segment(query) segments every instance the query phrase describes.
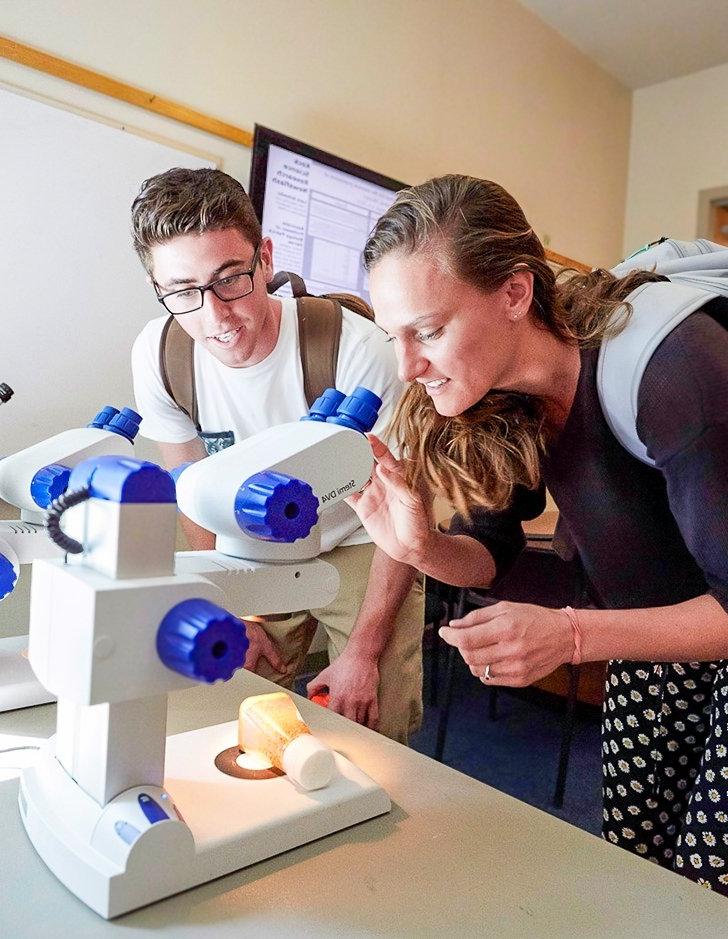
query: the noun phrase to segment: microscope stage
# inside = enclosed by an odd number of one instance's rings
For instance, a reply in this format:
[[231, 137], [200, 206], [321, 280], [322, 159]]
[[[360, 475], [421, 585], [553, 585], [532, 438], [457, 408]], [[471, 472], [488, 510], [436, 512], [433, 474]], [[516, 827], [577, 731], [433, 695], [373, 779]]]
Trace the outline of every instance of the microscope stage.
[[192, 831], [196, 855], [204, 867], [209, 867], [208, 879], [236, 870], [389, 811], [392, 805], [384, 790], [340, 754], [335, 754], [336, 774], [325, 788], [305, 792], [282, 774], [266, 778], [255, 778], [256, 772], [248, 774], [251, 778], [236, 778], [217, 768], [215, 762], [234, 764], [231, 748], [237, 753], [237, 721], [218, 725], [168, 737], [165, 766], [165, 786], [178, 812]]
[[[296, 787], [285, 775], [243, 779], [226, 774], [214, 765], [219, 754], [227, 755], [227, 768], [232, 768], [237, 747], [237, 721], [168, 737], [165, 787], [139, 786], [123, 792], [103, 808], [80, 789], [55, 758], [53, 737], [41, 751], [35, 763], [21, 774], [19, 801], [24, 827], [41, 858], [65, 885], [100, 915], [111, 918], [235, 871], [389, 811], [392, 805], [386, 792], [341, 755], [335, 754], [337, 773], [327, 787], [309, 793]], [[138, 824], [140, 799], [157, 811], [152, 822], [141, 836], [128, 842], [127, 832], [140, 833], [132, 824]], [[170, 797], [182, 821], [169, 817], [165, 800]]]

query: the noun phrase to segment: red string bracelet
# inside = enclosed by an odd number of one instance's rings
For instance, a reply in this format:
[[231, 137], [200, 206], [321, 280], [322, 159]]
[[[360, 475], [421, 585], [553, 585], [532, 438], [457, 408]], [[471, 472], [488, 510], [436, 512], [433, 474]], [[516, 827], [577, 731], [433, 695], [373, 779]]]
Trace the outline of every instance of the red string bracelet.
[[581, 630], [578, 619], [577, 611], [570, 606], [567, 606], [561, 609], [567, 616], [570, 622], [572, 628], [574, 641], [574, 651], [571, 660], [571, 665], [580, 665], [582, 660], [581, 648], [582, 642], [582, 637]]

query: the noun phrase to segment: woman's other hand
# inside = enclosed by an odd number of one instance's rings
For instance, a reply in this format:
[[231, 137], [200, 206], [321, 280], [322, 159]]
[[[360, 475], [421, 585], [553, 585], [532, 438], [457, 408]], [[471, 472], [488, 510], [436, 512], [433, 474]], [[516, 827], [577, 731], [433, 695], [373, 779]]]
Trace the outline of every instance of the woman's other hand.
[[563, 611], [534, 605], [502, 601], [476, 610], [440, 629], [439, 634], [448, 643], [456, 647], [474, 675], [491, 684], [518, 687], [527, 686], [549, 674], [561, 664], [571, 661], [574, 651], [574, 636], [569, 616]]
[[426, 543], [430, 527], [430, 519], [423, 498], [407, 485], [403, 467], [383, 442], [373, 434], [368, 435], [376, 463], [370, 482], [359, 492], [345, 500], [357, 513], [363, 525], [374, 542], [393, 559], [416, 566]]

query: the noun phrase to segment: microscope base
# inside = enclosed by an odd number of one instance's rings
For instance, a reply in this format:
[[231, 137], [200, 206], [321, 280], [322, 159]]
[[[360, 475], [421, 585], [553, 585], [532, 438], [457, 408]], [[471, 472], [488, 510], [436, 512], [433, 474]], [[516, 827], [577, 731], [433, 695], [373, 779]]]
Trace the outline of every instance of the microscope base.
[[28, 636], [16, 636], [0, 639], [0, 712], [45, 704], [55, 701], [55, 696], [46, 690], [36, 677], [27, 658]]
[[[260, 779], [241, 779], [226, 774], [215, 767], [215, 758], [237, 743], [237, 721], [167, 737], [165, 790], [143, 785], [120, 794], [103, 809], [68, 776], [55, 758], [52, 740], [34, 765], [22, 774], [19, 798], [22, 819], [33, 846], [60, 881], [100, 915], [109, 919], [390, 811], [389, 795], [345, 758], [335, 753], [338, 773], [326, 788], [306, 793], [283, 776]], [[169, 817], [151, 824], [140, 808], [140, 795], [164, 808]]]

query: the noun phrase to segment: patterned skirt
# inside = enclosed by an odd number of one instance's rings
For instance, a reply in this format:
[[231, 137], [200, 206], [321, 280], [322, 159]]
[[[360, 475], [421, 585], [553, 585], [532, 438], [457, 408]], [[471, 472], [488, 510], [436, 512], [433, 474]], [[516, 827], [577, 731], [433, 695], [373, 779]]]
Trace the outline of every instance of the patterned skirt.
[[609, 664], [602, 724], [604, 821], [602, 834], [609, 841], [693, 879], [704, 886], [728, 895], [728, 661], [666, 664], [614, 660]]

